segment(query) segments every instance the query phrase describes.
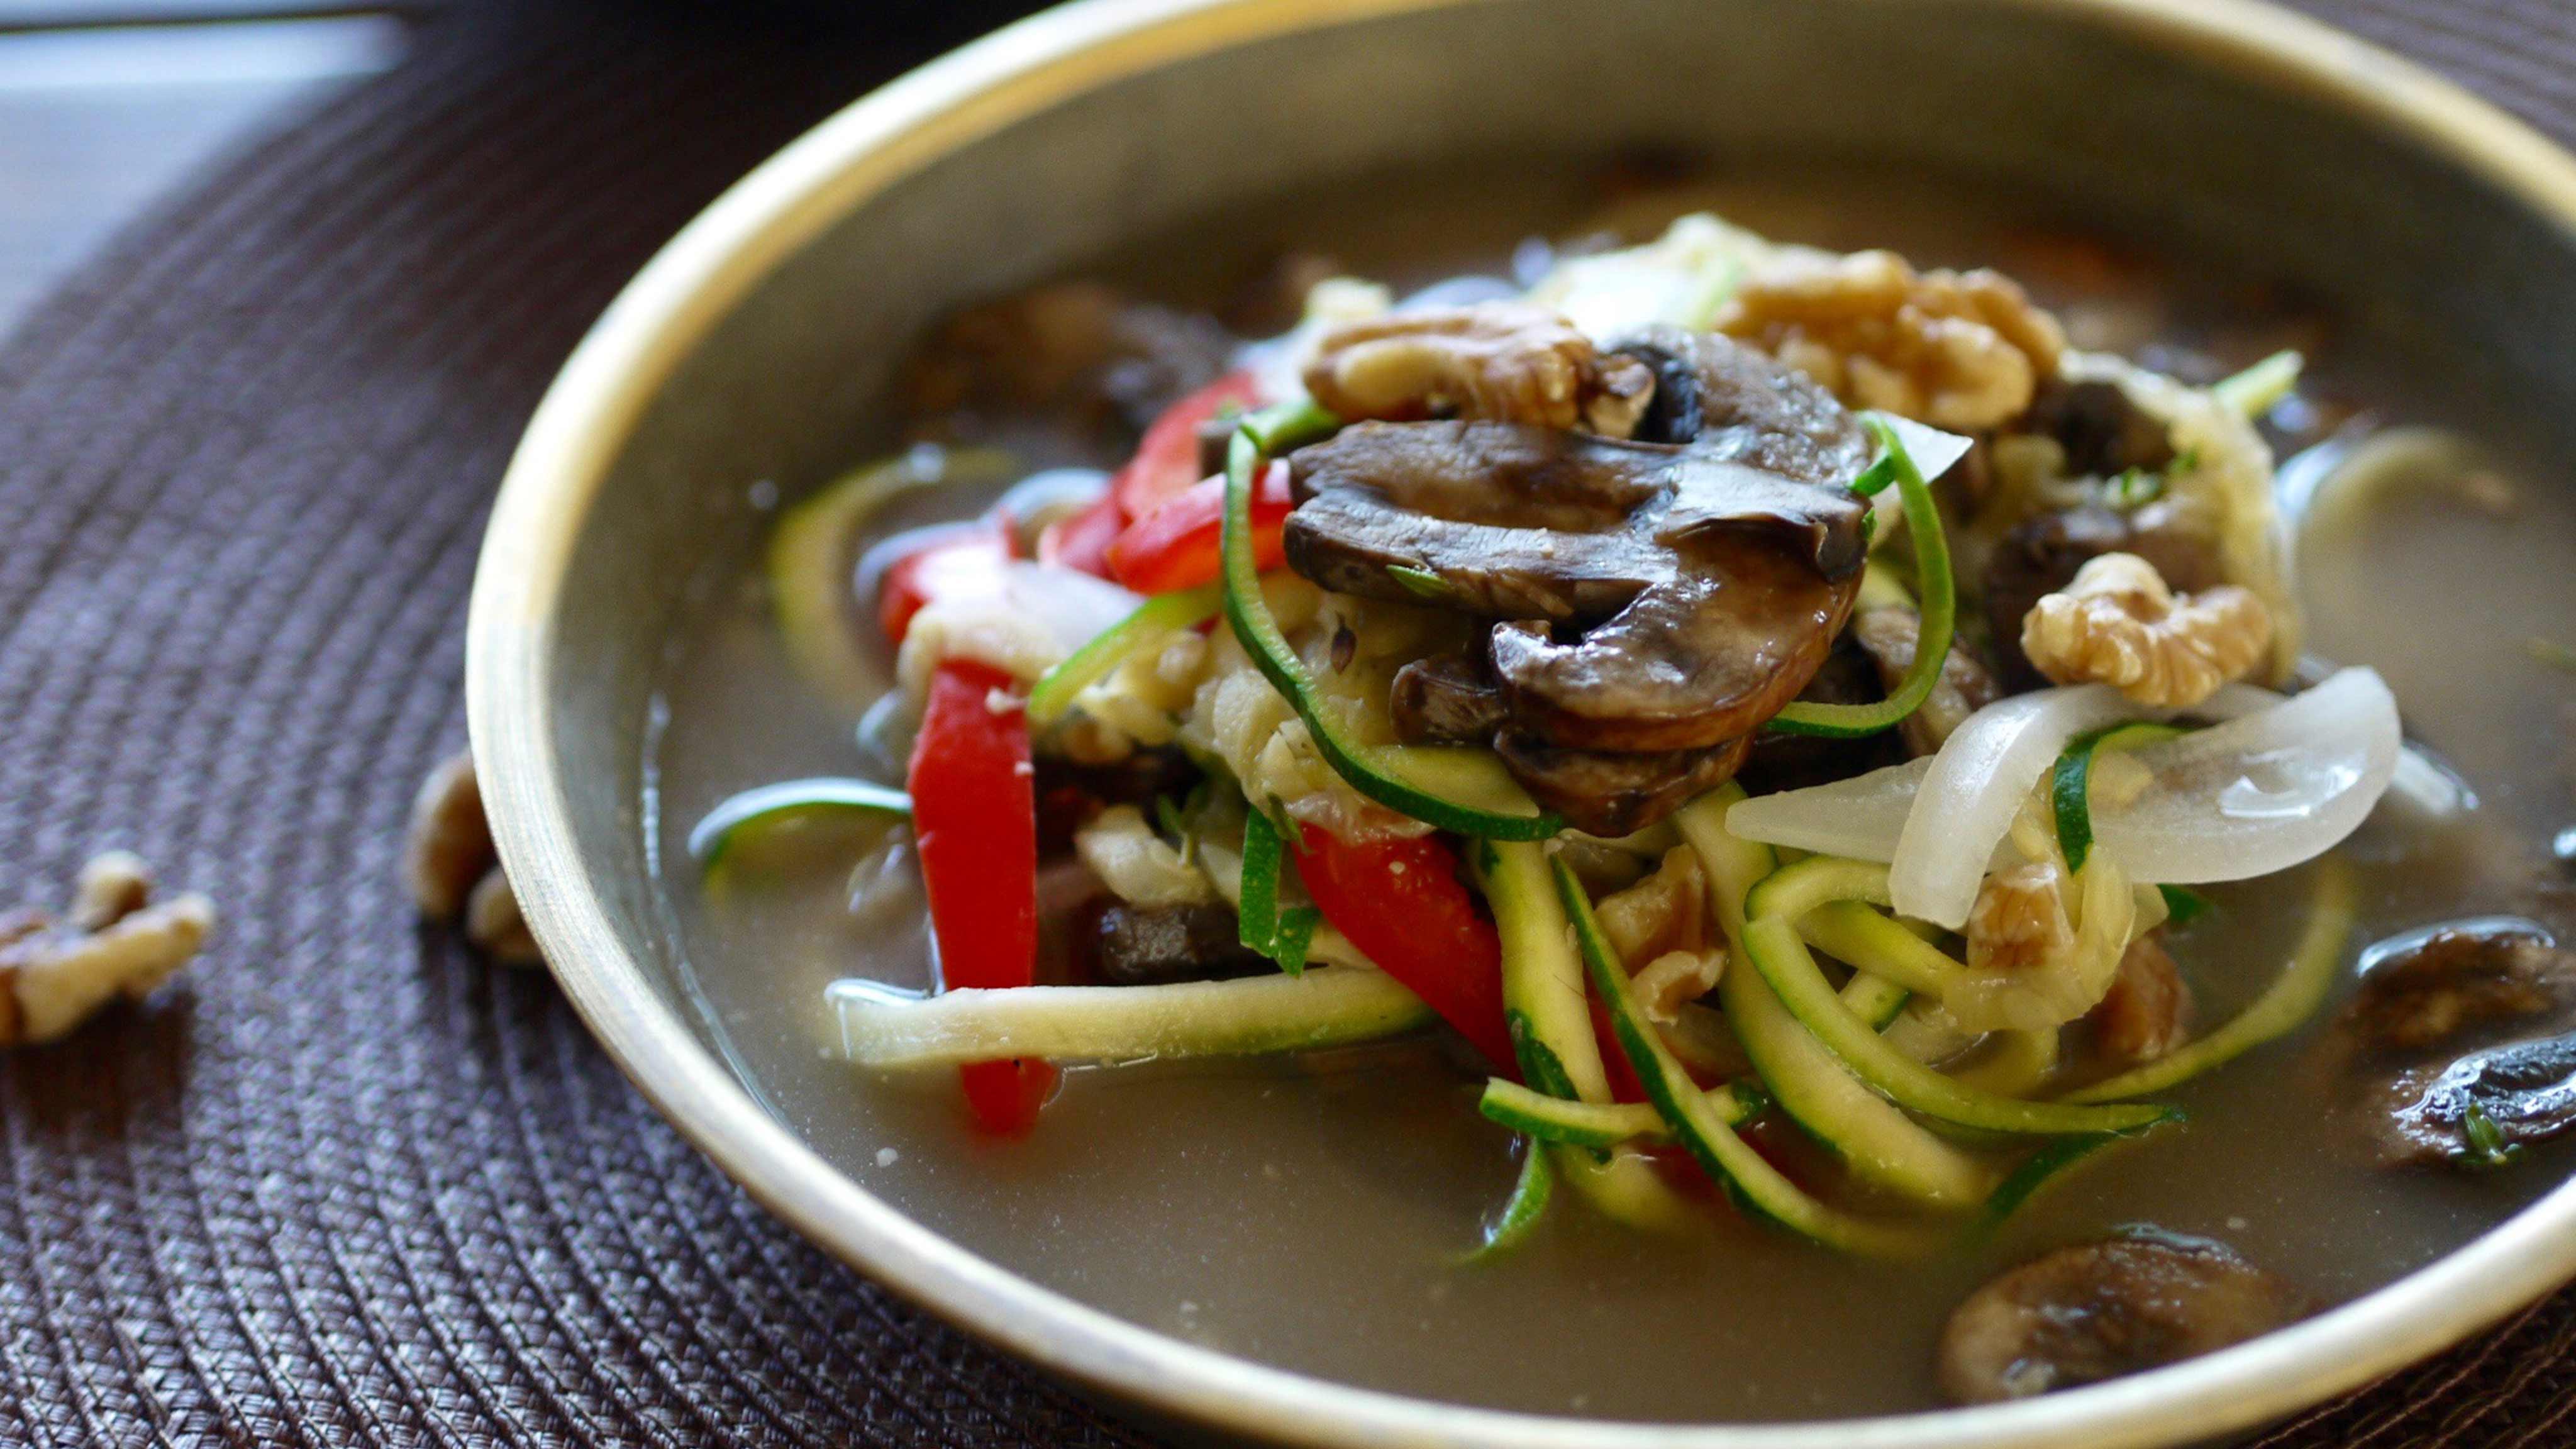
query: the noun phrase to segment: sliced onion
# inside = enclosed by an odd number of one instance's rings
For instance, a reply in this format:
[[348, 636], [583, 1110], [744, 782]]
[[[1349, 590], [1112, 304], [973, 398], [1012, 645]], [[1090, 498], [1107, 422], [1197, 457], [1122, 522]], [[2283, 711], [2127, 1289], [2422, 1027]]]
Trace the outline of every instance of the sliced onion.
[[1873, 414], [1884, 420], [1896, 434], [1909, 458], [1927, 482], [1939, 479], [1973, 448], [1972, 438], [1934, 428], [1886, 411]]
[[[2135, 803], [2095, 813], [2095, 838], [2139, 884], [2201, 883], [2271, 874], [2320, 855], [2355, 830], [2389, 787], [2403, 757], [2395, 699], [2375, 671], [2345, 669], [2294, 698], [2246, 685], [2230, 685], [2192, 713], [2226, 722], [2132, 753], [2155, 782]], [[1970, 717], [1936, 756], [1829, 784], [1745, 800], [1728, 811], [1726, 828], [1739, 838], [1891, 864], [1890, 887], [1898, 914], [1959, 928], [2026, 793], [2077, 733], [2146, 713], [2102, 685], [2016, 695]]]
[[[2136, 879], [2157, 884], [2185, 884], [2244, 879], [2272, 874], [2320, 855], [2356, 830], [2387, 789], [2397, 767], [2402, 739], [2396, 701], [2379, 674], [2367, 668], [2349, 668], [2295, 697], [2133, 753], [2154, 774], [2155, 784], [2131, 806], [2096, 812], [2095, 837]], [[2249, 690], [2226, 703], [2237, 704], [2259, 691]]]
[[1964, 721], [1932, 759], [1889, 859], [1892, 903], [1898, 914], [1955, 929], [1964, 928], [1996, 846], [2002, 841], [2030, 788], [2077, 734], [2142, 713], [2138, 706], [2109, 686], [2096, 684], [2039, 691], [1999, 701]]
[[898, 676], [917, 696], [940, 660], [963, 657], [985, 663], [1024, 682], [1033, 681], [1091, 639], [1127, 617], [1143, 602], [1140, 596], [1104, 579], [1053, 564], [1009, 559], [961, 580], [952, 591], [938, 594], [915, 615], [898, 656]]
[[1736, 838], [1859, 860], [1884, 863], [1893, 860], [1900, 833], [1933, 758], [1926, 757], [1822, 785], [1749, 798], [1732, 805], [1725, 817], [1725, 829]]

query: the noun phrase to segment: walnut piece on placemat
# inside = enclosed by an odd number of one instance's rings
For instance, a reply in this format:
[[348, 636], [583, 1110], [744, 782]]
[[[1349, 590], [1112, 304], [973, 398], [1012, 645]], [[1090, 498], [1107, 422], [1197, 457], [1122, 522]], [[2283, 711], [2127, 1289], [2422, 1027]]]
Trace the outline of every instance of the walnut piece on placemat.
[[471, 752], [457, 752], [426, 776], [415, 799], [403, 860], [404, 880], [423, 919], [441, 923], [460, 921], [467, 942], [494, 962], [516, 966], [539, 965], [543, 960], [498, 859], [485, 816]]
[[142, 1000], [195, 955], [215, 925], [216, 912], [209, 898], [192, 892], [157, 905], [150, 904], [150, 868], [131, 852], [110, 851], [91, 859], [79, 874], [74, 905], [60, 923], [33, 908], [0, 913], [0, 1047], [59, 1041], [116, 998]]

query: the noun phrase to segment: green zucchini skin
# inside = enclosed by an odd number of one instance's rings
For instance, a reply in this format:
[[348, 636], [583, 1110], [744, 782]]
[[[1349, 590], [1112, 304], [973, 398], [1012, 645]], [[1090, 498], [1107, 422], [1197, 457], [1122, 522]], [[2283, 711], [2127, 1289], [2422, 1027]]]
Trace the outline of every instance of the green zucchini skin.
[[[1585, 994], [1585, 980], [1541, 845], [1535, 843], [1482, 841], [1472, 856], [1501, 935], [1503, 984], [1507, 1020], [1527, 1087], [1512, 1089], [1542, 1101], [1611, 1109], [1611, 1092]], [[1603, 1215], [1632, 1226], [1663, 1230], [1690, 1220], [1691, 1209], [1642, 1157], [1620, 1148], [1634, 1133], [1595, 1142], [1568, 1142], [1535, 1125], [1514, 1128], [1562, 1144], [1551, 1148], [1559, 1174]]]
[[1751, 1215], [1821, 1245], [1867, 1257], [1919, 1256], [1936, 1240], [1919, 1226], [1885, 1223], [1848, 1214], [1816, 1200], [1783, 1176], [1738, 1136], [1690, 1080], [1644, 1018], [1622, 969], [1603, 937], [1580, 882], [1562, 860], [1553, 863], [1558, 890], [1596, 995], [1607, 1005], [1618, 1041], [1655, 1107], [1690, 1154]]
[[1921, 595], [1919, 648], [1906, 676], [1884, 701], [1871, 704], [1833, 704], [1799, 701], [1785, 707], [1764, 727], [1777, 732], [1843, 738], [1862, 737], [1893, 728], [1918, 710], [1937, 684], [1955, 635], [1957, 602], [1952, 563], [1938, 509], [1927, 482], [1892, 427], [1877, 414], [1863, 414], [1863, 423], [1879, 440], [1883, 456], [1853, 482], [1854, 491], [1872, 495], [1892, 482], [1898, 489], [1914, 553]]
[[1532, 1141], [1524, 1156], [1513, 1192], [1497, 1219], [1488, 1227], [1484, 1242], [1458, 1259], [1462, 1267], [1487, 1263], [1516, 1249], [1533, 1234], [1551, 1202], [1558, 1173], [1553, 1165], [1554, 1155], [1543, 1143]]
[[1857, 1177], [1898, 1195], [1942, 1209], [1966, 1210], [1986, 1199], [1996, 1176], [1979, 1160], [1928, 1132], [1859, 1080], [1784, 1007], [1763, 977], [1739, 961], [1719, 980], [1720, 999], [1759, 1076], [1786, 1114], [1841, 1159]]
[[2009, 1098], [1971, 1089], [1896, 1051], [1848, 1009], [1826, 981], [1790, 920], [1771, 914], [1747, 923], [1743, 952], [1790, 1013], [1861, 1080], [1899, 1107], [1957, 1126], [1981, 1131], [2043, 1135], [2084, 1134], [2131, 1131], [2177, 1116], [2171, 1109], [2153, 1104], [2083, 1106]]
[[889, 821], [910, 819], [912, 807], [910, 798], [904, 791], [860, 778], [815, 777], [765, 785], [736, 794], [719, 804], [690, 831], [688, 850], [706, 871], [716, 867], [743, 831], [806, 814], [844, 812], [878, 816]]
[[[1673, 1140], [1669, 1126], [1651, 1104], [1570, 1101], [1499, 1079], [1492, 1079], [1479, 1100], [1479, 1112], [1487, 1118], [1526, 1135], [1569, 1146], [1607, 1148], [1634, 1142], [1661, 1143]], [[1769, 1104], [1764, 1094], [1740, 1083], [1709, 1089], [1705, 1094], [1714, 1113], [1730, 1126], [1741, 1125]]]
[[1221, 591], [1213, 585], [1149, 597], [1120, 622], [1089, 641], [1047, 671], [1031, 686], [1025, 713], [1032, 728], [1044, 727], [1063, 717], [1084, 689], [1115, 670], [1137, 651], [1216, 616], [1222, 604]]
[[1267, 1054], [1367, 1042], [1415, 1030], [1435, 1019], [1432, 1012], [1400, 984], [1376, 971], [1335, 966], [1303, 974], [1135, 986], [1040, 986], [955, 990], [923, 998], [862, 981], [839, 981], [827, 993], [840, 1018], [844, 1056], [858, 1065], [883, 1070], [914, 1070], [1014, 1057], [1062, 1061], [1108, 1061]]
[[2258, 999], [2219, 1029], [2164, 1058], [2067, 1095], [2068, 1103], [2108, 1102], [2166, 1090], [2298, 1028], [2320, 1009], [2331, 988], [2355, 922], [2357, 887], [2352, 867], [2330, 854], [2316, 865], [2314, 893], [2307, 925], [2286, 969]]

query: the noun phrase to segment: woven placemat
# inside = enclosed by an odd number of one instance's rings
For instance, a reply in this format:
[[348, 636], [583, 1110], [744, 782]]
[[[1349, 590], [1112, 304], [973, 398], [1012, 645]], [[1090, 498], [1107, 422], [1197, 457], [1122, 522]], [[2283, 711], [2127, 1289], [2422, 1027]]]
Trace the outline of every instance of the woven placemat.
[[[462, 611], [485, 504], [526, 415], [581, 330], [652, 248], [733, 177], [825, 111], [995, 17], [924, 5], [851, 34], [801, 12], [554, 4], [445, 12], [403, 66], [237, 162], [127, 239], [29, 322], [0, 356], [0, 901], [52, 897], [95, 848], [126, 844], [223, 905], [220, 937], [177, 988], [52, 1047], [0, 1059], [0, 1439], [12, 1444], [1138, 1444], [1151, 1442], [1038, 1376], [890, 1300], [768, 1218], [667, 1128], [606, 1060], [542, 974], [489, 970], [411, 923], [395, 860], [413, 782], [459, 739]], [[2564, 1295], [2484, 1340], [2281, 1432], [2276, 1445], [2566, 1444], [2576, 1393], [2576, 1295]], [[2460, 76], [2563, 138], [2576, 138], [2576, 13], [2561, 0], [2315, 0], [2314, 9]]]

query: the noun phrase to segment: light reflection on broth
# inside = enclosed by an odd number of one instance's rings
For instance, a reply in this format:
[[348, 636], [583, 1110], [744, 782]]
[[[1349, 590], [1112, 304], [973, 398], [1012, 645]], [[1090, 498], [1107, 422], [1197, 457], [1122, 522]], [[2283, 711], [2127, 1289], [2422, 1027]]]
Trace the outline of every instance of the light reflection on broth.
[[[2045, 1192], [1990, 1243], [1917, 1265], [1850, 1262], [1750, 1228], [1721, 1210], [1687, 1236], [1635, 1236], [1561, 1208], [1522, 1252], [1471, 1270], [1452, 1265], [1511, 1187], [1510, 1137], [1473, 1110], [1478, 1080], [1431, 1042], [1405, 1042], [1291, 1059], [1073, 1070], [1031, 1138], [1001, 1145], [970, 1133], [951, 1078], [869, 1079], [839, 1061], [823, 989], [840, 975], [927, 984], [924, 924], [862, 931], [847, 914], [851, 867], [872, 837], [819, 822], [729, 871], [721, 891], [702, 895], [682, 847], [689, 825], [727, 794], [777, 778], [868, 771], [846, 718], [816, 703], [787, 669], [747, 560], [716, 560], [730, 586], [682, 621], [664, 680], [668, 717], [651, 756], [664, 897], [701, 1006], [744, 1077], [781, 1120], [868, 1189], [982, 1255], [1083, 1301], [1194, 1342], [1351, 1383], [1496, 1407], [1645, 1418], [1792, 1418], [1924, 1408], [1935, 1402], [1931, 1348], [1946, 1314], [1986, 1275], [2046, 1247], [2140, 1221], [2219, 1238], [2328, 1303], [2368, 1290], [2428, 1261], [2556, 1184], [2566, 1158], [2545, 1148], [2511, 1171], [2481, 1176], [2376, 1171], [2326, 1119], [2335, 1088], [2321, 1026], [2173, 1092], [2190, 1124], [2111, 1152]], [[2366, 401], [2387, 418], [2457, 420], [2497, 447], [2510, 508], [2463, 507], [2443, 488], [2399, 488], [2339, 532], [2335, 555], [2304, 557], [2312, 653], [2381, 670], [2405, 705], [2408, 732], [2461, 770], [2485, 808], [2443, 824], [2392, 798], [2344, 851], [2363, 878], [2362, 925], [2346, 960], [2373, 938], [2447, 919], [2510, 912], [2565, 929], [2557, 885], [2536, 845], [2570, 816], [2561, 746], [2576, 677], [2535, 663], [2530, 639], [2576, 643], [2576, 593], [2564, 585], [2576, 519], [2553, 473], [2509, 465], [2547, 443], [2389, 383], [2410, 361], [2277, 308], [2262, 316], [2209, 268], [2160, 269], [1918, 184], [1855, 190], [1810, 176], [1795, 185], [1743, 185], [1625, 204], [1638, 230], [1702, 205], [1789, 240], [1896, 247], [1923, 263], [1994, 263], [2069, 310], [2077, 341], [2244, 363], [2293, 332], [2315, 361], [2316, 394]], [[1289, 205], [1113, 262], [1110, 275], [1152, 276], [1154, 296], [1210, 296], [1271, 245], [1322, 246], [1357, 272], [1417, 282], [1464, 268], [1506, 269], [1508, 241], [1577, 228], [1588, 210], [1580, 172], [1371, 189], [1372, 197], [1411, 197], [1367, 216]], [[2297, 935], [2305, 873], [2208, 891], [2217, 909], [2175, 936], [2205, 1023], [2224, 1020], [2269, 983]], [[965, 515], [985, 499], [908, 498], [881, 521], [889, 529]], [[1115, 466], [1055, 439], [1030, 461]]]

